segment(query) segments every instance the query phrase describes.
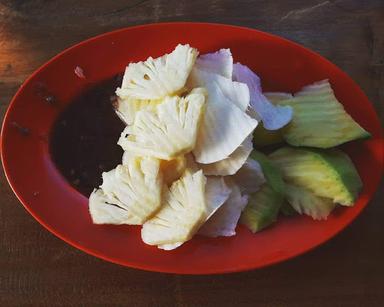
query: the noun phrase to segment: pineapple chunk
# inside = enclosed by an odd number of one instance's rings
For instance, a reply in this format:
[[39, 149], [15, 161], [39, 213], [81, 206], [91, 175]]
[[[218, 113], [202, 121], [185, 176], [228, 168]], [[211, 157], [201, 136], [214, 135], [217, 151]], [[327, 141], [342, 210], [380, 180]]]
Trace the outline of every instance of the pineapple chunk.
[[182, 178], [172, 184], [170, 188], [166, 190], [163, 199], [163, 206], [156, 216], [146, 222], [143, 226], [141, 233], [143, 241], [147, 244], [152, 245], [159, 245], [172, 244], [189, 240], [197, 230], [206, 217], [206, 212], [205, 189], [206, 179], [201, 170], [193, 174], [188, 171], [186, 171]]
[[[232, 189], [227, 186], [225, 181], [224, 181], [223, 177], [207, 177], [207, 180], [205, 188], [205, 202], [207, 206], [206, 211], [206, 216], [203, 222], [207, 223], [207, 220], [210, 221], [226, 203], [229, 199], [230, 194], [231, 196]], [[174, 243], [157, 245], [159, 249], [167, 250], [171, 250], [180, 246], [185, 242], [176, 242]]]
[[170, 160], [180, 155], [190, 152], [195, 146], [198, 129], [203, 107], [205, 100], [205, 96], [201, 93], [190, 93], [186, 98], [176, 97], [166, 97], [162, 103], [157, 106], [155, 113], [144, 110], [138, 112], [133, 125], [126, 127], [122, 133], [118, 143], [123, 149], [142, 156], [150, 156], [165, 160]]
[[184, 155], [180, 156], [179, 156], [174, 159], [169, 161], [165, 160], [161, 160], [160, 167], [163, 176], [163, 180], [165, 184], [169, 185], [180, 178], [184, 172], [187, 166], [187, 161]]
[[137, 225], [142, 223], [139, 218], [129, 210], [125, 209], [125, 206], [117, 199], [114, 196], [105, 194], [101, 189], [95, 189], [91, 194], [89, 198], [89, 210], [92, 220], [94, 224], [115, 224], [117, 225], [124, 224]]
[[129, 212], [137, 218], [135, 224], [142, 224], [155, 213], [161, 207], [162, 177], [159, 171], [160, 165], [159, 159], [147, 158], [131, 157], [126, 165], [119, 165], [114, 169], [108, 172], [103, 172], [103, 181], [101, 188], [106, 195], [116, 199], [120, 202], [118, 206]]
[[116, 89], [116, 93], [119, 97], [124, 98], [130, 97], [140, 99], [159, 99], [182, 92], [188, 77], [198, 55], [198, 51], [188, 45], [179, 45], [170, 54], [166, 54], [158, 58], [154, 59], [150, 57], [144, 62], [132, 63], [126, 68], [121, 88]]
[[186, 161], [186, 168], [192, 171], [192, 172], [196, 172], [201, 169], [197, 163], [196, 162], [194, 157], [192, 153], [188, 153], [190, 154], [185, 155]]
[[124, 151], [122, 158], [122, 165], [126, 165], [125, 166], [129, 165], [130, 162], [131, 164], [132, 159], [137, 159], [135, 158], [141, 157], [133, 153], [128, 151]]
[[[175, 157], [177, 158], [168, 161], [166, 160], [160, 160], [160, 171], [162, 174], [163, 182], [168, 186], [180, 178], [183, 174], [187, 167], [190, 168], [187, 164], [187, 160], [186, 156], [183, 155]], [[138, 157], [131, 152], [125, 151], [123, 155], [122, 162], [123, 165], [128, 165], [130, 159]]]
[[192, 237], [198, 230], [203, 223], [208, 219], [223, 205], [230, 195], [231, 191], [224, 182], [223, 178], [213, 177], [205, 178], [201, 170], [192, 174], [188, 169], [181, 179], [174, 183], [164, 196], [165, 204], [155, 217], [145, 223], [142, 229], [142, 238], [144, 242], [150, 245], [157, 245], [158, 248], [168, 250], [177, 248]]
[[155, 111], [157, 106], [163, 100], [141, 100], [132, 98], [128, 98], [122, 99], [123, 98], [118, 98], [115, 105], [115, 110], [117, 114], [123, 122], [127, 125], [131, 125], [134, 123], [135, 117], [138, 111], [142, 110]]

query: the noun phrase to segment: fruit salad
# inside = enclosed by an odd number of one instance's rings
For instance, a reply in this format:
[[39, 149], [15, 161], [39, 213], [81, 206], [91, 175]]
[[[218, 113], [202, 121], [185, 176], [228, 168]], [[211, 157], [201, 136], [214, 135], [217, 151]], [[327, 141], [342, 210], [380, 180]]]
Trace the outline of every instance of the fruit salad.
[[337, 99], [328, 80], [322, 80], [303, 87], [298, 93], [263, 92], [261, 79], [248, 66], [234, 62], [230, 49], [222, 49], [212, 53], [199, 55], [198, 50], [188, 45], [178, 45], [170, 54], [127, 65], [120, 88], [116, 88], [117, 102], [113, 104], [117, 115], [126, 124], [117, 143], [124, 151], [120, 165], [102, 174], [103, 183], [93, 191], [89, 199], [89, 211], [94, 224], [141, 225], [141, 236], [144, 243], [166, 250], [178, 248], [196, 235], [215, 237], [236, 235], [237, 224], [242, 224], [254, 233], [270, 227], [282, 216], [301, 214], [317, 220], [326, 219], [336, 206], [353, 206], [362, 187], [361, 179], [349, 157], [335, 146], [358, 139], [367, 138], [371, 135], [349, 115]]

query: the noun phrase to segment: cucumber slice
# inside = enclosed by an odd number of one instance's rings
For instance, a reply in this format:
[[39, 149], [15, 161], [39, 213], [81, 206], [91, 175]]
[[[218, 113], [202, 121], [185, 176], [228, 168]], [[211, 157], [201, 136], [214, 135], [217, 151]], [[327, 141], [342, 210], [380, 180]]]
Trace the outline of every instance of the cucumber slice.
[[276, 221], [280, 207], [283, 202], [283, 196], [279, 193], [272, 189], [270, 185], [264, 184], [259, 191], [253, 194], [249, 197], [249, 201], [247, 206], [243, 212], [240, 219], [240, 223], [244, 225], [248, 228], [254, 233], [259, 231], [269, 226]]
[[263, 171], [266, 181], [258, 191], [250, 195], [248, 204], [241, 216], [240, 222], [247, 227], [254, 233], [267, 227], [276, 221], [278, 214], [284, 198], [284, 182], [278, 168], [263, 154], [257, 151], [252, 151], [250, 158], [256, 160], [260, 165]]
[[339, 203], [345, 206], [352, 206], [358, 195], [362, 187], [362, 182], [357, 171], [349, 157], [344, 153], [339, 150], [326, 150], [303, 148], [295, 148], [285, 147], [279, 149], [270, 155], [271, 160], [276, 163], [283, 175], [284, 180], [288, 183], [301, 187], [306, 188], [317, 196], [332, 199], [334, 203]]
[[282, 205], [280, 209], [280, 213], [285, 216], [289, 216], [288, 217], [297, 215], [298, 214], [296, 210], [287, 202], [285, 200]]
[[357, 139], [366, 138], [370, 137], [370, 133], [363, 129], [345, 110], [343, 106], [336, 98], [328, 80], [324, 80], [305, 87], [292, 98], [285, 100], [277, 101], [277, 104], [282, 106], [289, 105], [294, 109], [293, 119], [283, 130], [283, 137], [287, 143], [296, 146], [305, 146], [321, 148], [328, 148]]
[[285, 184], [283, 180], [281, 172], [277, 166], [265, 155], [259, 151], [253, 150], [250, 156], [251, 159], [255, 160], [259, 163], [261, 167], [266, 180], [266, 183], [270, 185], [272, 189], [276, 191], [277, 193], [284, 194], [285, 186]]
[[316, 220], [327, 219], [328, 216], [335, 207], [336, 205], [331, 199], [317, 196], [315, 194], [304, 188], [292, 185], [286, 184], [285, 196], [288, 202], [295, 211], [300, 214], [304, 214], [309, 216]]

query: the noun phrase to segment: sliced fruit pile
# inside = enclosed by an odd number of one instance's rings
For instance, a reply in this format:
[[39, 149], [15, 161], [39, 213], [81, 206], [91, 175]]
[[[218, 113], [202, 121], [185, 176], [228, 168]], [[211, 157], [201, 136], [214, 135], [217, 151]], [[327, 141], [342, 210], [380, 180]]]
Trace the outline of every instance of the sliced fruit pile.
[[117, 144], [124, 149], [121, 165], [110, 171], [103, 173], [103, 184], [93, 191], [89, 200], [89, 209], [94, 224], [117, 224], [142, 225], [141, 235], [145, 243], [166, 250], [177, 248], [196, 234], [212, 237], [235, 235], [238, 222], [244, 224], [253, 232], [263, 229], [276, 221], [280, 212], [291, 214], [295, 212], [308, 215], [315, 219], [325, 219], [337, 204], [352, 206], [357, 197], [362, 185], [358, 174], [349, 158], [339, 150], [282, 147], [268, 156], [254, 150], [252, 145], [261, 146], [285, 142], [294, 146], [310, 146], [320, 148], [329, 148], [359, 138], [369, 137], [368, 133], [351, 118], [337, 100], [327, 80], [307, 86], [294, 95], [283, 93], [263, 93], [260, 78], [249, 68], [239, 63], [234, 64], [230, 49], [222, 49], [217, 52], [198, 56], [198, 51], [188, 45], [178, 45], [172, 52], [156, 59], [150, 58], [143, 62], [128, 64], [121, 86], [116, 91], [118, 99], [115, 104], [116, 112], [126, 125]]

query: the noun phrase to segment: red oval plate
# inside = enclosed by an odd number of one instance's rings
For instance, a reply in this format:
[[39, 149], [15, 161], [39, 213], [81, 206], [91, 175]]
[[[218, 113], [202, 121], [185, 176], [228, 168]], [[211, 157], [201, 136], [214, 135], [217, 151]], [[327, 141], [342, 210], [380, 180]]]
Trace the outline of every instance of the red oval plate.
[[[47, 229], [68, 243], [90, 254], [118, 264], [147, 270], [189, 274], [210, 274], [254, 269], [291, 258], [311, 249], [331, 238], [349, 224], [367, 204], [378, 185], [383, 167], [383, 143], [379, 121], [371, 104], [357, 85], [344, 73], [334, 65], [319, 55], [299, 45], [275, 36], [251, 29], [225, 25], [193, 23], [169, 23], [146, 25], [124, 29], [98, 36], [78, 44], [55, 57], [35, 72], [22, 86], [13, 99], [6, 114], [2, 129], [2, 160], [6, 175], [13, 190], [26, 209]], [[235, 237], [212, 239], [197, 237], [174, 251], [162, 251], [146, 245], [140, 240], [140, 227], [116, 226], [98, 226], [92, 224], [88, 211], [87, 199], [68, 185], [51, 160], [45, 136], [49, 134], [55, 119], [65, 106], [90, 82], [99, 82], [123, 71], [127, 63], [145, 59], [149, 56], [157, 57], [172, 50], [179, 43], [188, 43], [204, 53], [223, 48], [231, 48], [235, 59], [249, 66], [261, 76], [264, 89], [270, 91], [295, 91], [305, 85], [318, 80], [329, 78], [338, 98], [345, 106], [348, 112], [364, 127], [374, 135], [369, 141], [351, 143], [345, 147], [355, 163], [364, 182], [364, 188], [355, 206], [336, 210], [327, 221], [316, 222], [307, 217], [281, 218], [275, 226], [255, 235], [242, 227], [238, 227], [238, 233]], [[55, 107], [47, 105], [37, 93], [36, 88], [40, 82], [46, 84], [48, 89], [63, 103]], [[31, 130], [30, 136], [24, 136], [12, 125], [13, 121]], [[86, 73], [86, 80], [77, 77], [73, 71], [76, 66], [82, 67]]]

